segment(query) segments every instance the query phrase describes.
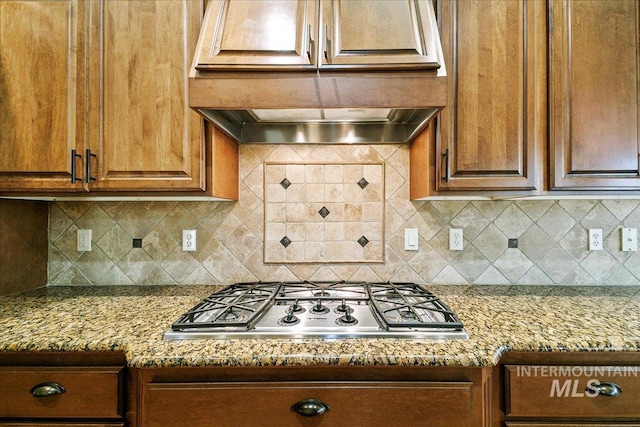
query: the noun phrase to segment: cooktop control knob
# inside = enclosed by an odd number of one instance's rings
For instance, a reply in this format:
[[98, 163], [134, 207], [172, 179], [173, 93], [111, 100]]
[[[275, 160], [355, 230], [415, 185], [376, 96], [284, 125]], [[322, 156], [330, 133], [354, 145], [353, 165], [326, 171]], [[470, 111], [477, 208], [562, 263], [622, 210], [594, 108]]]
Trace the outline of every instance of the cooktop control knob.
[[349, 312], [349, 313], [353, 313], [354, 310], [350, 306], [346, 304], [346, 300], [344, 299], [343, 299], [341, 304], [337, 306], [334, 310], [335, 312], [339, 314], [343, 314]]
[[326, 306], [322, 305], [322, 301], [318, 298], [317, 302], [310, 311], [314, 314], [324, 314], [329, 312], [330, 310]]
[[281, 326], [292, 326], [300, 322], [299, 318], [295, 316], [293, 311], [290, 311], [286, 316], [282, 318], [277, 321], [277, 324]]
[[352, 316], [350, 311], [347, 310], [344, 315], [336, 319], [336, 324], [337, 324], [341, 326], [352, 326], [357, 324], [358, 320], [354, 317]]
[[298, 314], [304, 312], [305, 310], [299, 303], [297, 299], [296, 299], [292, 305], [288, 308], [287, 313], [293, 313]]

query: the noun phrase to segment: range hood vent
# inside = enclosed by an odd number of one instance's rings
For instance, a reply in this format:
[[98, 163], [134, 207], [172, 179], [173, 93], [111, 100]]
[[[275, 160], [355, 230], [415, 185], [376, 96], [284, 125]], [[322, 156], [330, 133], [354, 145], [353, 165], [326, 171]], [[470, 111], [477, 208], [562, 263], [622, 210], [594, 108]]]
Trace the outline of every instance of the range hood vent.
[[411, 141], [445, 105], [447, 96], [446, 72], [431, 0], [377, 0], [373, 2], [358, 0], [278, 0], [273, 1], [237, 0], [211, 0], [208, 4], [189, 80], [189, 105], [204, 117], [240, 143], [367, 143], [402, 143]]

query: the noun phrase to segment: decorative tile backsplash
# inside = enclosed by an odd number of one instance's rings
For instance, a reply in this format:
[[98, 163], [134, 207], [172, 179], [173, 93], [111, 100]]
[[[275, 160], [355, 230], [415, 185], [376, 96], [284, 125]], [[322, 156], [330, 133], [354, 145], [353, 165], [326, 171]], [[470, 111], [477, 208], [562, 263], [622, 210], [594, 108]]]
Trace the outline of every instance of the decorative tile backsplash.
[[[445, 284], [539, 284], [640, 285], [640, 252], [621, 252], [620, 247], [620, 227], [640, 228], [640, 200], [568, 200], [473, 201], [451, 200], [410, 202], [409, 197], [408, 169], [409, 145], [240, 145], [240, 200], [236, 202], [55, 202], [50, 207], [48, 277], [51, 284], [205, 284], [253, 280], [390, 280]], [[384, 263], [264, 263], [265, 219], [265, 166], [277, 162], [292, 164], [322, 163], [326, 165], [350, 163], [384, 164]], [[76, 252], [76, 229], [93, 230], [93, 252]], [[604, 238], [604, 251], [588, 251], [588, 228], [602, 228]], [[404, 228], [419, 228], [419, 252], [404, 251]], [[464, 232], [464, 251], [448, 251], [449, 228], [462, 228]], [[181, 252], [182, 229], [197, 229], [197, 251]], [[132, 248], [132, 238], [142, 238], [142, 248]], [[508, 248], [508, 238], [518, 239], [518, 248]]]
[[384, 163], [265, 163], [264, 168], [265, 190], [264, 194], [265, 218], [264, 263], [329, 263], [358, 262], [363, 263], [384, 262]]

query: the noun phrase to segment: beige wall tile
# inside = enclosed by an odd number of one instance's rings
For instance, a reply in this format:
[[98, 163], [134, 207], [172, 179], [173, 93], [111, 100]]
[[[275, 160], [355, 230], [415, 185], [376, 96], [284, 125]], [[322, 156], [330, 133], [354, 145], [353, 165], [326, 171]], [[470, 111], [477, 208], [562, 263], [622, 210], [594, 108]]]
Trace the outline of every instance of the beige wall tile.
[[[408, 145], [361, 146], [284, 146], [240, 145], [240, 201], [232, 202], [54, 202], [49, 209], [49, 244], [48, 281], [54, 284], [194, 284], [225, 283], [231, 280], [292, 280], [301, 279], [388, 280], [406, 277], [428, 283], [488, 283], [621, 285], [640, 284], [640, 253], [623, 253], [619, 247], [619, 228], [640, 225], [640, 200], [572, 200], [475, 201], [453, 200], [408, 202]], [[336, 202], [325, 198], [325, 187], [343, 184], [342, 201], [345, 207], [341, 221], [324, 220], [316, 213], [323, 205]], [[585, 228], [596, 226], [605, 230], [605, 250], [598, 253], [588, 252]], [[94, 232], [94, 251], [89, 255], [75, 251], [77, 228], [91, 228]], [[300, 205], [295, 211], [301, 230], [291, 224], [292, 235], [303, 237], [285, 249], [280, 242], [287, 231], [288, 203]], [[465, 248], [460, 254], [448, 251], [448, 228], [465, 228]], [[182, 228], [195, 228], [198, 232], [198, 251], [183, 254], [180, 245]], [[420, 251], [404, 252], [404, 228], [420, 228]], [[306, 242], [311, 254], [341, 261], [352, 259], [352, 263], [306, 262]], [[519, 237], [519, 249], [507, 249], [506, 238]], [[143, 249], [132, 249], [133, 237], [143, 238]], [[279, 184], [285, 176], [293, 184], [286, 192]], [[370, 241], [363, 249], [356, 241], [364, 234]], [[363, 177], [370, 183], [363, 191], [356, 183]], [[383, 263], [372, 260], [377, 252], [383, 252]], [[384, 230], [384, 238], [379, 237], [380, 227]], [[388, 165], [382, 173], [382, 167], [377, 162]], [[265, 196], [264, 182], [269, 185]], [[271, 170], [263, 168], [266, 161]]]

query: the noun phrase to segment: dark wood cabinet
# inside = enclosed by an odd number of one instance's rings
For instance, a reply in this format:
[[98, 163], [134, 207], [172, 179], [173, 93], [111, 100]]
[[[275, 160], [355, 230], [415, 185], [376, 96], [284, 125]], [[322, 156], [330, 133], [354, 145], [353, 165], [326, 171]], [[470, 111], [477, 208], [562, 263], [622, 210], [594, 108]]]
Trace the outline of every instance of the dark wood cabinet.
[[640, 360], [635, 352], [621, 353], [580, 354], [576, 353], [518, 353], [506, 354], [501, 361], [504, 381], [504, 417], [505, 425], [513, 427], [532, 427], [544, 425], [573, 426], [640, 426], [640, 409], [637, 404], [640, 394]]
[[69, 425], [93, 427], [102, 426], [123, 426], [125, 417], [125, 378], [124, 355], [117, 353], [50, 353], [46, 352], [16, 353], [0, 353], [0, 426], [36, 426]]
[[550, 188], [556, 190], [640, 190], [639, 164], [640, 94], [639, 82], [640, 70], [640, 4], [635, 0], [600, 1], [596, 0], [550, 0], [549, 5], [550, 39], [549, 89], [550, 175]]
[[[297, 367], [245, 367], [143, 368], [135, 370], [139, 389], [138, 427], [176, 426], [206, 424], [211, 420], [218, 420], [220, 425], [257, 425], [266, 426], [297, 425], [316, 425], [329, 426], [362, 425], [378, 426], [387, 425], [472, 426], [491, 426], [492, 420], [486, 401], [490, 399], [493, 379], [491, 369], [454, 367], [394, 367], [301, 366]], [[324, 404], [325, 411], [312, 416], [303, 416], [295, 411], [295, 404], [305, 403], [309, 412]]]
[[[296, 425], [313, 417], [322, 426], [364, 425], [369, 426], [380, 425], [392, 413], [392, 424], [403, 425], [418, 425], [428, 419], [432, 427], [473, 426], [472, 382], [373, 382], [336, 382], [196, 383], [152, 383], [147, 385], [144, 427], [159, 427], [207, 424], [207, 420], [218, 419], [222, 425], [268, 426]], [[325, 408], [323, 413], [306, 417], [295, 412], [292, 408], [300, 402]]]

